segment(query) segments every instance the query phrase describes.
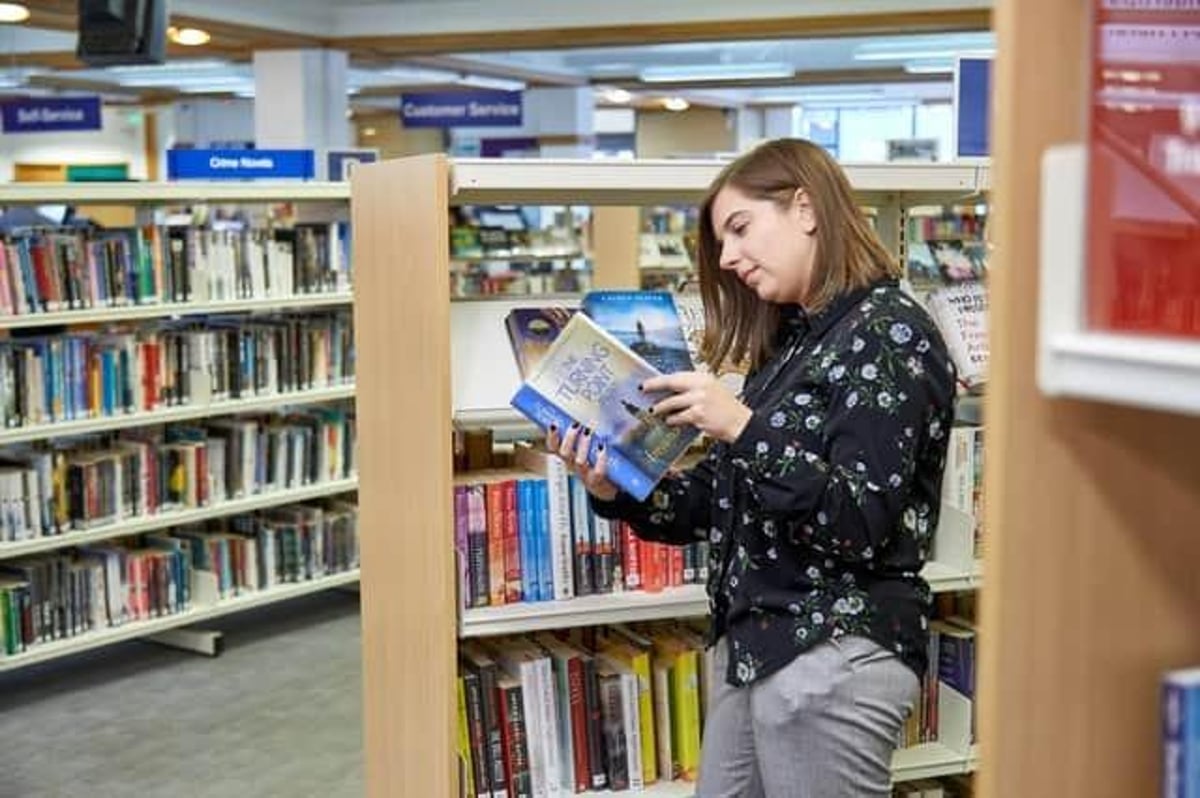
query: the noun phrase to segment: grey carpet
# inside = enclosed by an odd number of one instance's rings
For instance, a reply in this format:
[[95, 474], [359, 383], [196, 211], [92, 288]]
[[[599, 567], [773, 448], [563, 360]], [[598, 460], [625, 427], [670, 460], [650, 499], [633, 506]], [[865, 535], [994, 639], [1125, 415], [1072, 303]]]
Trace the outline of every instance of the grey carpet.
[[216, 620], [205, 626], [225, 632], [225, 653], [214, 659], [144, 643], [128, 643], [0, 676], [0, 797], [5, 798], [237, 798], [242, 797], [359, 798], [363, 791], [361, 714], [360, 629], [356, 595], [334, 591]]

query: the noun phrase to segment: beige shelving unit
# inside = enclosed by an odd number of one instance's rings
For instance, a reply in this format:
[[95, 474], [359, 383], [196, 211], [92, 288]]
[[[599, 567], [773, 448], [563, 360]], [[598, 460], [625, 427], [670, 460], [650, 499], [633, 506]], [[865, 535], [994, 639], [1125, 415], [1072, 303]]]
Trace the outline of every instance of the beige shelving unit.
[[[658, 596], [632, 595], [470, 612], [460, 619], [456, 611], [453, 533], [451, 429], [454, 423], [518, 425], [514, 413], [500, 402], [484, 407], [452, 385], [452, 315], [448, 284], [450, 205], [477, 202], [588, 204], [624, 209], [641, 204], [696, 201], [722, 165], [716, 162], [649, 161], [614, 163], [564, 161], [452, 160], [440, 154], [363, 165], [352, 176], [351, 207], [354, 233], [357, 355], [360, 485], [366, 783], [370, 796], [457, 796], [455, 683], [457, 637], [695, 613], [700, 607], [697, 591], [665, 591]], [[898, 238], [901, 206], [951, 201], [987, 189], [986, 166], [847, 166], [847, 171], [863, 202], [887, 209]], [[974, 767], [974, 753], [954, 753], [940, 746], [921, 746], [897, 755], [897, 778], [964, 772]], [[636, 286], [636, 262], [597, 257], [596, 286]], [[978, 584], [978, 571], [935, 574], [950, 590]], [[649, 795], [690, 795], [688, 785], [662, 785]], [[506, 342], [499, 326], [478, 345], [493, 348]], [[632, 239], [613, 248], [636, 258]], [[511, 395], [512, 386], [491, 386], [488, 394]], [[456, 404], [471, 407], [461, 418]], [[619, 272], [604, 274], [605, 263]]]
[[1040, 303], [1046, 301], [1038, 270], [1071, 268], [1072, 263], [1038, 262], [1041, 236], [1081, 236], [1079, 227], [1066, 222], [1061, 208], [1041, 208], [1042, 155], [1051, 146], [1085, 141], [1092, 18], [1102, 4], [1062, 0], [1011, 0], [996, 5], [997, 58], [993, 70], [992, 198], [995, 250], [991, 303], [992, 350], [987, 415], [987, 528], [1004, 530], [988, 541], [985, 559], [988, 587], [980, 629], [981, 793], [982, 798], [1025, 796], [1111, 797], [1160, 795], [1163, 754], [1159, 686], [1164, 670], [1200, 665], [1200, 465], [1200, 417], [1045, 396], [1036, 381]]

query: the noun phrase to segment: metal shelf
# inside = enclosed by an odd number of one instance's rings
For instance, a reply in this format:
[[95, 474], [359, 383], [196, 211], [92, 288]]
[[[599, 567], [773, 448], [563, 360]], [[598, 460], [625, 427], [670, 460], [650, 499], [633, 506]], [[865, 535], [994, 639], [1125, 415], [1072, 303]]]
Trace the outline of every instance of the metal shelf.
[[703, 585], [689, 585], [665, 589], [657, 593], [634, 591], [581, 597], [568, 600], [545, 602], [525, 602], [501, 606], [468, 609], [463, 612], [460, 624], [460, 637], [478, 637], [520, 633], [561, 628], [700, 616], [707, 614], [708, 604]]
[[126, 519], [82, 531], [71, 531], [58, 535], [16, 542], [0, 543], [0, 561], [22, 556], [147, 532], [185, 524], [340, 494], [357, 490], [358, 478], [350, 478], [289, 489], [265, 492], [204, 507], [176, 510], [167, 510], [155, 515]]
[[107, 323], [147, 319], [252, 312], [275, 312], [349, 305], [354, 301], [352, 291], [332, 293], [322, 293], [276, 298], [262, 298], [194, 303], [168, 303], [57, 311], [0, 317], [0, 329], [13, 329], [57, 325]]
[[279, 409], [285, 407], [320, 403], [353, 397], [355, 392], [354, 383], [344, 385], [264, 396], [225, 400], [206, 404], [189, 405], [96, 418], [12, 428], [0, 432], [0, 445], [143, 426], [209, 417]]
[[0, 204], [105, 204], [152, 205], [169, 203], [216, 202], [349, 201], [351, 188], [347, 182], [231, 182], [191, 182], [51, 183], [9, 184], [0, 186]]
[[[969, 773], [975, 771], [977, 763], [974, 749], [970, 755], [960, 754], [947, 747], [937, 743], [928, 743], [909, 748], [897, 750], [893, 760], [893, 782], [899, 782]], [[672, 781], [653, 784], [634, 794], [646, 798], [689, 798], [695, 795], [696, 786], [695, 782]], [[586, 791], [579, 795], [598, 797], [615, 795], [611, 791]]]
[[[699, 584], [664, 589], [660, 592], [629, 591], [548, 602], [523, 602], [495, 607], [469, 608], [463, 611], [459, 627], [459, 636], [465, 638], [515, 634], [554, 629], [688, 617], [699, 617], [708, 614], [708, 603], [704, 587]], [[981, 565], [977, 561], [972, 572], [961, 572], [940, 563], [928, 563], [922, 574], [934, 592], [966, 591], [978, 588], [982, 581]]]
[[[581, 161], [556, 159], [451, 159], [451, 202], [455, 204], [515, 203], [644, 205], [659, 202], [695, 201], [700, 198], [726, 162], [718, 160]], [[981, 164], [897, 164], [851, 165], [842, 166], [858, 194], [900, 194], [930, 201], [960, 198], [988, 189], [988, 167]]]
[[360, 570], [356, 569], [306, 582], [291, 583], [266, 590], [249, 593], [220, 601], [210, 606], [193, 608], [178, 614], [148, 620], [131, 622], [121, 626], [88, 633], [76, 637], [35, 645], [25, 652], [9, 656], [0, 656], [0, 672], [7, 671], [124, 641], [136, 639], [172, 629], [194, 624], [225, 615], [271, 604], [358, 582]]

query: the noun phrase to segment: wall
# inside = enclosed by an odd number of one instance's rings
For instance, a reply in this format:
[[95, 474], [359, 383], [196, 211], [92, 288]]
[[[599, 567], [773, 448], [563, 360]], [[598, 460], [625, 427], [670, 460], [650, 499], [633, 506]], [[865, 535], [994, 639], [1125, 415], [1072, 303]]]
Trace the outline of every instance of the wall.
[[210, 148], [216, 143], [233, 142], [252, 142], [256, 140], [255, 129], [254, 101], [250, 98], [229, 100], [197, 100], [176, 103], [174, 107], [174, 134], [169, 146], [181, 143], [191, 144], [198, 148]]
[[[354, 146], [378, 148], [382, 159], [395, 158], [417, 154], [443, 152], [446, 150], [443, 131], [439, 129], [407, 129], [402, 126], [397, 109], [373, 113], [356, 113], [354, 119]], [[370, 130], [375, 131], [368, 136]]]
[[127, 163], [130, 179], [144, 180], [148, 177], [144, 141], [144, 116], [141, 109], [104, 107], [102, 111], [102, 129], [98, 131], [44, 134], [16, 134], [0, 135], [0, 181], [8, 182], [13, 180], [13, 163], [56, 164], [84, 164]]
[[682, 112], [656, 111], [639, 111], [637, 117], [636, 137], [637, 155], [641, 158], [689, 157], [701, 157], [720, 152], [734, 152], [737, 147], [737, 131], [733, 112], [720, 109], [692, 108]]

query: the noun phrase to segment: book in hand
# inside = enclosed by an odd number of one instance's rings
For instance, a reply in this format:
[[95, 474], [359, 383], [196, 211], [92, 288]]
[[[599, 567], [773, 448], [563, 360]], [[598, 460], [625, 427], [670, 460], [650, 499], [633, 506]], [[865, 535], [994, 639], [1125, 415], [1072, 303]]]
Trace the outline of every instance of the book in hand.
[[664, 291], [603, 290], [586, 293], [580, 308], [601, 327], [610, 333], [662, 374], [693, 370], [694, 366], [681, 317], [671, 293]]
[[576, 310], [559, 306], [513, 308], [505, 318], [505, 324], [522, 379], [526, 378], [540, 361]]
[[511, 405], [545, 430], [553, 424], [562, 432], [575, 423], [592, 430], [592, 445], [587, 459], [594, 464], [599, 444], [607, 446], [607, 475], [611, 482], [640, 501], [645, 499], [673, 462], [687, 449], [699, 432], [691, 426], [671, 426], [648, 410], [654, 403], [669, 395], [664, 392], [649, 393], [639, 390], [640, 383], [661, 373], [585, 313], [574, 314], [541, 360], [525, 379], [511, 400]]

